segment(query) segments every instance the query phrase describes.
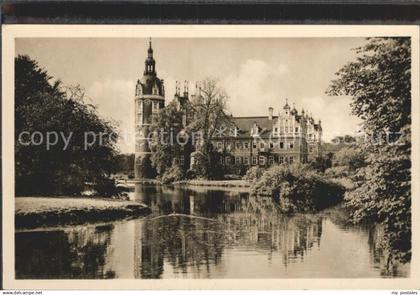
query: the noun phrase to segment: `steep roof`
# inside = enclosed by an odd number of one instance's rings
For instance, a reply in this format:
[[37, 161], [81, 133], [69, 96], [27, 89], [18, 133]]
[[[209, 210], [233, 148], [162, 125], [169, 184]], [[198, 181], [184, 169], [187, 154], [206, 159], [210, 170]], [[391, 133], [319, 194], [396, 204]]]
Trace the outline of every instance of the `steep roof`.
[[270, 121], [268, 116], [252, 116], [248, 117], [232, 117], [233, 122], [240, 130], [244, 131], [249, 132], [256, 122], [257, 126], [261, 129], [265, 129], [270, 130], [272, 129], [273, 121], [278, 117], [274, 115], [272, 121], [271, 119]]

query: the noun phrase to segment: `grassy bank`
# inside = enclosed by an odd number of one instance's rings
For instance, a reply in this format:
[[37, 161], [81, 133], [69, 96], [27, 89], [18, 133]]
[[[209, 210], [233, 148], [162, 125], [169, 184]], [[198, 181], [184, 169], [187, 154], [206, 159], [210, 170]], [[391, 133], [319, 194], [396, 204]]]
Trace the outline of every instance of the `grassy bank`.
[[42, 226], [47, 226], [69, 224], [80, 224], [88, 222], [107, 221], [115, 220], [129, 217], [142, 216], [150, 213], [150, 209], [144, 205], [131, 201], [69, 197], [52, 198], [42, 197], [17, 197], [15, 200], [15, 228], [34, 228]]
[[250, 186], [249, 182], [248, 182], [244, 180], [186, 180], [184, 181], [178, 181], [173, 183], [173, 184], [178, 185], [186, 185], [197, 186], [216, 187], [248, 187]]

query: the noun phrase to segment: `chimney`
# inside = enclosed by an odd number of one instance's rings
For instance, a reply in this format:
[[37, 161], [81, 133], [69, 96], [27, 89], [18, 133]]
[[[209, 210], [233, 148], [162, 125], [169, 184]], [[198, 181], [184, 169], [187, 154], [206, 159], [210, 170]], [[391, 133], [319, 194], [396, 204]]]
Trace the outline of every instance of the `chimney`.
[[271, 107], [268, 108], [269, 116], [269, 120], [272, 120], [273, 118], [273, 108]]

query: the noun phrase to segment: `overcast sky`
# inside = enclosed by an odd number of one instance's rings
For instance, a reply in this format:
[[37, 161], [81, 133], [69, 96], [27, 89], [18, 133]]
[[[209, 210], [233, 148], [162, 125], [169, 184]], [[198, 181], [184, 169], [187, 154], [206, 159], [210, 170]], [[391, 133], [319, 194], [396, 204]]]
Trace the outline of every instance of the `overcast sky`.
[[[350, 50], [365, 43], [363, 38], [300, 38], [292, 39], [280, 38], [212, 39], [208, 38], [176, 39], [152, 39], [158, 77], [165, 79], [166, 101], [172, 100], [175, 89], [175, 81], [189, 80], [191, 93], [195, 81], [208, 77], [217, 78], [229, 96], [229, 111], [235, 116], [267, 115], [269, 105], [278, 113], [288, 97], [290, 104], [295, 103], [299, 112], [303, 108], [311, 113], [316, 120], [321, 119], [325, 142], [337, 135], [355, 133], [358, 129], [359, 119], [351, 115], [350, 106], [351, 97], [331, 97], [326, 95], [325, 91], [334, 75], [342, 66], [355, 58], [355, 51]], [[27, 54], [47, 70], [50, 75], [61, 80], [68, 85], [80, 84], [94, 103], [102, 116], [119, 122], [121, 128], [130, 134], [134, 133], [134, 94], [135, 82], [143, 73], [149, 39], [141, 38], [118, 39], [114, 38], [26, 38], [16, 40], [16, 54]], [[134, 152], [134, 139], [120, 145], [121, 152]]]

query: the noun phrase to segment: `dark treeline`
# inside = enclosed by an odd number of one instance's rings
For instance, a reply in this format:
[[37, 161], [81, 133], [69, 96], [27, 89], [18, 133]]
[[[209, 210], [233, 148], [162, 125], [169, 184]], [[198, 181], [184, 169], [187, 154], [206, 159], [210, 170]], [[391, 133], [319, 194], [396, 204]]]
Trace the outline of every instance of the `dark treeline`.
[[354, 184], [354, 189], [348, 192], [345, 200], [354, 222], [374, 221], [383, 225], [395, 259], [405, 262], [411, 259], [411, 147], [411, 44], [410, 38], [372, 38], [363, 46], [356, 49], [358, 56], [355, 61], [350, 62], [336, 73], [337, 79], [332, 81], [327, 93], [331, 95], [348, 95], [352, 97], [352, 113], [363, 120], [363, 130], [368, 136], [369, 140], [365, 140], [356, 146], [355, 150], [344, 150], [341, 154], [342, 164], [357, 168], [349, 175]]
[[[96, 191], [107, 194], [114, 194], [112, 183], [109, 179], [109, 175], [117, 168], [116, 156], [118, 152], [116, 146], [116, 126], [112, 123], [100, 118], [94, 106], [85, 102], [84, 91], [79, 87], [67, 87], [59, 80], [55, 80], [30, 57], [21, 55], [15, 58], [15, 157], [16, 179], [15, 185], [16, 195], [59, 195], [68, 194], [73, 195], [80, 194], [86, 187], [86, 183], [92, 183]], [[90, 133], [89, 145], [86, 145], [85, 134]], [[102, 134], [112, 134], [112, 136], [104, 136], [101, 143], [98, 137]], [[47, 145], [47, 133], [50, 137], [50, 142], [56, 143]], [[68, 139], [67, 144], [63, 138]]]

